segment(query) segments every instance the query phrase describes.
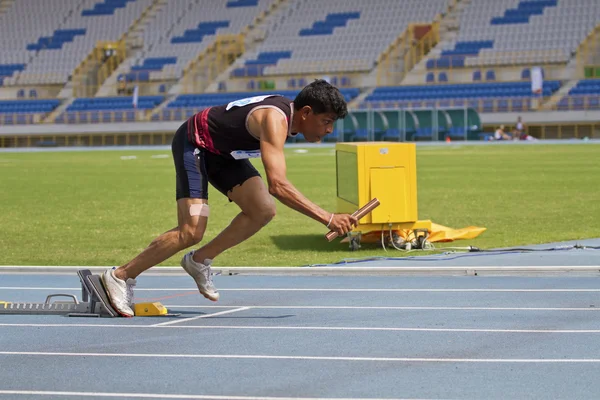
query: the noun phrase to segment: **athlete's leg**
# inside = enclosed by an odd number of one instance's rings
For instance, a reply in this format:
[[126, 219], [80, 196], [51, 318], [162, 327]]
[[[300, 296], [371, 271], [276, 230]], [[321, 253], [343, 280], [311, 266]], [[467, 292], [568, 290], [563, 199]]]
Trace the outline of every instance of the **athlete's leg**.
[[[206, 229], [207, 221], [207, 214], [201, 210], [207, 210], [207, 190], [208, 180], [206, 172], [205, 160], [202, 156], [202, 152], [195, 149], [187, 140], [187, 133], [185, 123], [176, 133], [173, 140], [172, 149], [176, 173], [176, 189], [178, 226], [164, 233], [158, 237], [144, 250], [129, 262], [116, 269], [107, 270], [102, 274], [102, 278], [113, 307], [123, 316], [133, 316], [132, 304], [133, 290], [135, 279], [141, 273], [167, 259], [184, 249], [200, 242]], [[197, 207], [204, 203], [205, 207]]]
[[195, 245], [201, 241], [207, 225], [207, 216], [194, 215], [190, 215], [190, 207], [195, 204], [207, 204], [207, 201], [203, 199], [187, 198], [177, 200], [178, 226], [162, 234], [151, 242], [149, 246], [133, 259], [127, 263], [115, 270], [115, 276], [120, 279], [125, 280], [129, 278], [135, 279], [139, 275], [146, 270], [166, 260], [182, 250]]
[[196, 251], [193, 259], [199, 261], [206, 259], [213, 259], [224, 251], [244, 241], [256, 233], [264, 226], [271, 221], [275, 215], [276, 211], [275, 201], [269, 193], [262, 179], [258, 175], [248, 179], [240, 185], [233, 187], [229, 194], [229, 198], [241, 208], [241, 211], [221, 233], [208, 243]]

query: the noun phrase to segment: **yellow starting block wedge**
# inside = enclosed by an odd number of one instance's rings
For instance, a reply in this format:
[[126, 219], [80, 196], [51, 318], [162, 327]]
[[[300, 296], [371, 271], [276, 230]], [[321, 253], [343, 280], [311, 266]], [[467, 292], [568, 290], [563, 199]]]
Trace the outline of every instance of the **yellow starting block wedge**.
[[164, 316], [168, 315], [168, 311], [166, 307], [162, 303], [158, 302], [150, 302], [148, 303], [138, 303], [134, 304], [134, 312], [135, 316]]
[[6, 308], [10, 303], [5, 301], [0, 301], [0, 308]]

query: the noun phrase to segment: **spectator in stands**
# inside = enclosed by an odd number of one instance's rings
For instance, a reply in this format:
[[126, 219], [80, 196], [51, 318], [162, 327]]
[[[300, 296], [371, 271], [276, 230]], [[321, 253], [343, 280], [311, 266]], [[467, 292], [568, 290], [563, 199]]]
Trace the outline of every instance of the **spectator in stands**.
[[[269, 95], [247, 98], [208, 108], [196, 114], [180, 126], [174, 136], [172, 147], [176, 176], [176, 193], [178, 216], [178, 226], [156, 238], [148, 247], [132, 260], [120, 267], [107, 270], [101, 275], [112, 305], [122, 316], [133, 316], [132, 303], [135, 278], [146, 270], [164, 261], [180, 251], [197, 244], [202, 240], [209, 216], [208, 195], [208, 182], [242, 210], [221, 233], [198, 250], [188, 252], [180, 262], [184, 270], [193, 277], [201, 294], [212, 301], [219, 300], [219, 294], [212, 281], [210, 265], [213, 259], [224, 251], [250, 238], [274, 217], [276, 208], [272, 195], [285, 205], [319, 222], [340, 235], [346, 235], [358, 221], [350, 215], [330, 213], [313, 203], [298, 191], [287, 178], [284, 145], [287, 139], [301, 131], [308, 142], [318, 142], [333, 131], [334, 122], [347, 116], [347, 103], [338, 89], [323, 80], [317, 80], [302, 89], [294, 101], [279, 95]], [[261, 157], [266, 175], [266, 185], [250, 161], [251, 157]]]
[[493, 139], [496, 140], [511, 140], [512, 138], [509, 134], [505, 133], [505, 127], [506, 126], [502, 125], [495, 131]]
[[126, 80], [124, 76], [120, 76], [118, 79], [117, 86], [117, 94], [122, 95], [126, 94], [127, 92], [127, 84]]
[[103, 63], [109, 60], [110, 58], [115, 56], [116, 55], [116, 51], [110, 46], [109, 46], [104, 49], [103, 62]]

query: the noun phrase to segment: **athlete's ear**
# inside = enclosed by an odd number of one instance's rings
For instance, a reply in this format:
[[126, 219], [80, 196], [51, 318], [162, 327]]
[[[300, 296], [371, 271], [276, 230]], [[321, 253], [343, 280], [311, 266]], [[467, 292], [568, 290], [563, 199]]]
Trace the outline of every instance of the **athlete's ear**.
[[303, 120], [305, 120], [312, 110], [313, 109], [309, 106], [307, 105], [303, 107], [302, 107], [300, 111], [300, 113], [302, 116]]

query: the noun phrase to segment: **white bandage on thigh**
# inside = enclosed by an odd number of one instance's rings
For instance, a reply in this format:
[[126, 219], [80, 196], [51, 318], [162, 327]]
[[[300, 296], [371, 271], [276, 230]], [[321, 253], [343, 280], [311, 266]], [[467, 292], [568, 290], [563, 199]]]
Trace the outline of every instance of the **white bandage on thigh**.
[[210, 209], [208, 204], [192, 204], [189, 209], [190, 215], [191, 216], [201, 216], [208, 217]]

